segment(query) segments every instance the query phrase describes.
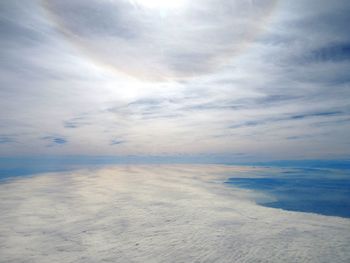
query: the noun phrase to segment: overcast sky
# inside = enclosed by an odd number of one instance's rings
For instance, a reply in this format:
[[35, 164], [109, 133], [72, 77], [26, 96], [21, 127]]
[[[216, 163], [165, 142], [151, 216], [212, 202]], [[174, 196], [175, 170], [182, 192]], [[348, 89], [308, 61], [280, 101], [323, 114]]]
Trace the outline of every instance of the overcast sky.
[[346, 0], [259, 0], [184, 0], [173, 2], [150, 0], [49, 0], [43, 1], [1, 0], [0, 7], [0, 156], [47, 155], [185, 155], [217, 154], [252, 160], [259, 159], [346, 158], [350, 156], [350, 33], [350, 2]]

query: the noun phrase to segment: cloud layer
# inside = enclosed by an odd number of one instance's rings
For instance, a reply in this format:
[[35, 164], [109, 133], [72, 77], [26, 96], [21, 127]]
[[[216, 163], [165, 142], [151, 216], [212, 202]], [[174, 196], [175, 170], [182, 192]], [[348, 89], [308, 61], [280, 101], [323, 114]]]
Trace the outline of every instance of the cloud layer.
[[151, 9], [141, 4], [136, 4], [131, 1], [63, 1], [47, 0], [44, 5], [47, 11], [61, 31], [73, 42], [95, 60], [100, 63], [113, 67], [118, 71], [126, 72], [139, 78], [152, 79], [168, 79], [174, 77], [194, 76], [212, 71], [220, 61], [229, 59], [236, 53], [241, 51], [243, 45], [254, 37], [274, 8], [276, 0], [252, 1], [228, 1], [224, 0], [214, 1], [210, 0], [200, 1], [185, 1], [182, 8], [172, 9]]
[[34, 1], [26, 2], [14, 0], [0, 2], [1, 22], [0, 103], [1, 155], [51, 154], [128, 155], [238, 154], [244, 153], [245, 159], [336, 158], [349, 156], [350, 105], [349, 72], [350, 68], [349, 53], [350, 40], [347, 28], [350, 8], [348, 1], [263, 1], [185, 1], [183, 8], [171, 9], [147, 8], [128, 1]]
[[240, 172], [249, 170], [252, 175], [257, 169], [220, 166], [186, 166], [129, 166], [51, 174], [22, 179], [0, 184], [0, 244], [1, 262], [111, 262], [300, 262], [348, 262], [350, 258], [348, 247], [350, 236], [349, 230], [350, 220], [334, 217], [328, 217], [311, 214], [290, 212], [257, 206], [250, 200], [255, 195], [251, 192], [225, 187], [222, 183], [227, 177], [242, 176]]

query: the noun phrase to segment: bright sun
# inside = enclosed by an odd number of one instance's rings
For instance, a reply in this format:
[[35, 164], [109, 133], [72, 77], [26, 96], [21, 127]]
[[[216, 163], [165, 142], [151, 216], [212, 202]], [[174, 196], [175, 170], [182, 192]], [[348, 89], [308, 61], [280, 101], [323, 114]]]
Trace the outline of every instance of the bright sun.
[[183, 7], [185, 3], [186, 0], [130, 0], [131, 3], [135, 5], [141, 6], [152, 9], [178, 9]]

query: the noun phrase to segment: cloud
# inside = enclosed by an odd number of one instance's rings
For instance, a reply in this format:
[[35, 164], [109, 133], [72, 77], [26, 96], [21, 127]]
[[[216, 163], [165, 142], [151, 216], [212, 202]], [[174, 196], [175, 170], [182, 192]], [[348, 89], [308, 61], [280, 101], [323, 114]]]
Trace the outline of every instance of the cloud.
[[110, 144], [113, 145], [119, 145], [125, 143], [124, 141], [120, 140], [112, 140]]
[[[349, 77], [350, 63], [348, 53], [350, 38], [347, 31], [349, 5], [348, 1], [338, 0], [331, 4], [327, 1], [281, 1], [276, 5], [271, 1], [188, 1], [188, 9], [162, 11], [132, 6], [128, 1], [30, 1], [25, 3], [16, 0], [1, 2], [0, 75], [1, 86], [0, 93], [0, 125], [3, 135], [18, 134], [15, 146], [4, 142], [0, 150], [1, 155], [51, 154], [136, 155], [220, 154], [229, 156], [240, 151], [248, 156], [261, 156], [276, 159], [337, 157], [349, 155], [350, 104]], [[42, 140], [47, 134], [70, 140], [61, 147], [47, 147], [48, 143], [59, 145], [51, 140]], [[311, 139], [296, 142], [285, 138], [315, 134]], [[115, 148], [110, 142], [115, 139], [128, 142]]]
[[46, 136], [41, 138], [41, 139], [49, 142], [51, 143], [47, 146], [61, 145], [65, 145], [64, 144], [68, 143], [67, 139], [63, 138], [64, 137], [52, 136]]
[[11, 136], [4, 135], [0, 135], [0, 144], [4, 144], [11, 143], [15, 142], [14, 138]]
[[346, 61], [350, 60], [350, 43], [335, 43], [328, 46], [314, 50], [308, 54], [304, 57], [304, 61], [307, 63], [313, 63], [317, 62], [320, 63], [330, 61]]
[[[211, 72], [221, 60], [225, 60], [227, 56], [240, 52], [243, 46], [255, 36], [273, 9], [276, 2], [275, 0], [268, 0], [261, 2], [249, 1], [228, 1], [224, 0], [216, 1], [211, 0], [186, 2], [185, 8], [164, 13], [133, 5], [130, 1], [64, 1], [46, 0], [44, 6], [58, 28], [73, 42], [87, 54], [99, 63], [114, 67], [116, 70], [128, 73], [139, 78], [156, 79], [166, 79], [174, 77], [182, 77]], [[217, 16], [221, 19], [213, 19]]]
[[258, 206], [253, 202], [255, 198], [271, 198], [267, 195], [261, 196], [254, 192], [228, 187], [222, 183], [234, 175], [251, 174], [270, 171], [251, 168], [220, 166], [165, 165], [153, 166], [140, 165], [55, 173], [19, 179], [0, 184], [0, 230], [0, 252], [2, 262], [14, 262], [33, 261], [38, 263], [67, 261], [72, 262], [155, 262], [186, 262], [190, 261], [209, 262], [255, 262], [259, 261], [278, 262], [295, 262], [296, 257], [301, 262], [348, 262], [350, 258], [348, 247], [349, 233], [349, 220], [336, 217], [329, 217], [313, 214], [292, 212]]
[[93, 124], [85, 120], [88, 118], [86, 116], [83, 116], [79, 117], [71, 118], [70, 120], [64, 121], [64, 127], [67, 128], [79, 128], [86, 125], [90, 125]]
[[273, 122], [282, 122], [298, 120], [302, 120], [307, 118], [328, 117], [337, 116], [342, 115], [342, 112], [338, 111], [332, 111], [330, 112], [325, 112], [305, 113], [296, 115], [292, 115], [284, 117], [274, 117], [253, 121], [248, 121], [244, 123], [230, 126], [230, 128], [235, 128], [233, 129], [249, 126], [265, 125], [270, 123]]
[[296, 115], [291, 116], [290, 119], [301, 119], [313, 117], [318, 117], [331, 116], [335, 116], [340, 115], [343, 113], [340, 111], [331, 111], [329, 112], [324, 112], [308, 113], [304, 114]]

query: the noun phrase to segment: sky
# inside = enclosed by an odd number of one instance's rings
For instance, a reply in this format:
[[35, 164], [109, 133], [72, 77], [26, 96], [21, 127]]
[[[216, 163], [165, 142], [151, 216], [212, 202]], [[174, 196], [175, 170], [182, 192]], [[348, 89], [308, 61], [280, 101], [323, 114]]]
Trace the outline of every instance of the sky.
[[350, 157], [350, 36], [348, 28], [350, 21], [350, 2], [346, 0], [289, 0], [194, 0], [168, 1], [146, 0], [39, 0], [35, 1], [1, 0], [0, 8], [0, 156], [62, 155], [149, 156], [224, 156], [239, 160], [318, 159], [345, 159]]

